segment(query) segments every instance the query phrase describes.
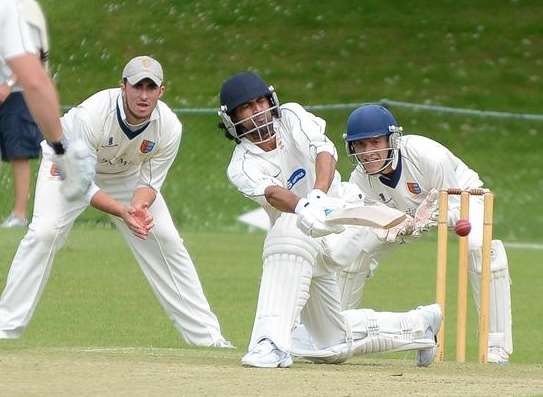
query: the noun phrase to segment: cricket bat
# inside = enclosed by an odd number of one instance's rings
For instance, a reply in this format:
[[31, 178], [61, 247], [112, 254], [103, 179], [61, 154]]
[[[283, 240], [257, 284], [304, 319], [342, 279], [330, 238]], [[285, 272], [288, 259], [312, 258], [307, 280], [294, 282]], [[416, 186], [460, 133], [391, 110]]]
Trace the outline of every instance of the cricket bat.
[[406, 214], [399, 210], [382, 205], [371, 205], [369, 206], [363, 206], [347, 208], [341, 208], [333, 211], [326, 216], [326, 223], [336, 225], [353, 225], [374, 227], [378, 228], [389, 229], [401, 223], [406, 218]]

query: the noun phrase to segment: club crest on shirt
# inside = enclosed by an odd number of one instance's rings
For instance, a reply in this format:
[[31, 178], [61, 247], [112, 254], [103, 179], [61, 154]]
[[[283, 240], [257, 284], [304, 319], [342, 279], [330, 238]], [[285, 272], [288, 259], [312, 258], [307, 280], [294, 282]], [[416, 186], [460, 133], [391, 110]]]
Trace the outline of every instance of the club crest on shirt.
[[148, 140], [143, 140], [143, 141], [140, 146], [140, 149], [141, 153], [148, 153], [152, 151], [156, 143]]
[[420, 194], [422, 190], [421, 189], [419, 184], [415, 182], [407, 182], [407, 187], [409, 191], [410, 192], [414, 194]]
[[306, 176], [306, 171], [302, 168], [298, 168], [300, 169], [295, 170], [288, 179], [287, 182], [287, 190], [291, 190], [294, 185]]

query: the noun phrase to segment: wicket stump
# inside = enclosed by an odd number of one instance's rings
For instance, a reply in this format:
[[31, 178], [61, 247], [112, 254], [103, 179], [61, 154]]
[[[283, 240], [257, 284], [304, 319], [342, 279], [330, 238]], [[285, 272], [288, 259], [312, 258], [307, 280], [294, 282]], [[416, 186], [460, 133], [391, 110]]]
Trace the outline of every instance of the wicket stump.
[[[448, 217], [448, 201], [449, 195], [461, 195], [460, 219], [469, 220], [469, 201], [470, 195], [484, 196], [483, 238], [482, 253], [482, 265], [480, 299], [479, 332], [479, 346], [478, 357], [480, 363], [487, 363], [488, 337], [489, 296], [490, 272], [490, 256], [492, 236], [493, 203], [494, 197], [493, 193], [486, 189], [479, 188], [466, 190], [456, 188], [440, 191], [439, 205], [437, 260], [436, 285], [436, 299], [442, 308], [443, 318], [438, 338], [438, 342], [436, 360], [440, 361], [444, 359], [445, 344], [446, 292], [447, 251]], [[466, 343], [467, 307], [468, 256], [468, 236], [459, 237], [458, 291], [457, 296], [457, 323], [456, 362], [465, 362]]]

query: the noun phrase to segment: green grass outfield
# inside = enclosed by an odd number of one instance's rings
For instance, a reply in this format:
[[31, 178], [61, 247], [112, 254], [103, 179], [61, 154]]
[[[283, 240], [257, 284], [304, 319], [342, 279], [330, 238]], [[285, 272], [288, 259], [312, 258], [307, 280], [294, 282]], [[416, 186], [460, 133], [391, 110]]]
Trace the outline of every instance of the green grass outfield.
[[[543, 286], [540, 276], [543, 251], [508, 248], [511, 267], [515, 353], [509, 366], [498, 369], [475, 364], [439, 364], [427, 372], [413, 368], [414, 353], [403, 353], [390, 356], [368, 356], [343, 365], [322, 367], [301, 362], [295, 364], [293, 369], [263, 376], [260, 372], [239, 367], [239, 360], [247, 345], [254, 315], [261, 266], [260, 257], [263, 234], [190, 232], [184, 235], [185, 242], [195, 261], [207, 296], [222, 325], [223, 332], [238, 348], [234, 351], [215, 351], [188, 347], [178, 335], [157, 302], [120, 235], [112, 228], [77, 225], [71, 234], [64, 249], [58, 254], [47, 286], [29, 328], [19, 340], [0, 342], [0, 386], [10, 387], [14, 394], [32, 394], [20, 381], [28, 373], [36, 371], [37, 381], [53, 371], [59, 378], [41, 389], [55, 394], [60, 384], [76, 386], [68, 381], [70, 372], [88, 388], [89, 394], [102, 394], [96, 386], [127, 383], [126, 396], [140, 384], [142, 394], [153, 393], [154, 387], [170, 394], [185, 381], [191, 384], [186, 394], [218, 395], [226, 393], [232, 384], [257, 387], [260, 392], [251, 394], [249, 389], [239, 388], [229, 392], [233, 395], [266, 395], [266, 385], [273, 385], [272, 379], [285, 384], [277, 386], [282, 390], [300, 378], [301, 395], [312, 395], [311, 390], [321, 390], [320, 383], [337, 377], [346, 383], [343, 391], [340, 381], [333, 387], [345, 392], [337, 395], [358, 395], [352, 388], [363, 387], [368, 379], [377, 391], [381, 382], [390, 382], [391, 393], [416, 389], [418, 383], [430, 393], [435, 384], [443, 383], [443, 393], [454, 395], [462, 391], [472, 395], [485, 395], [492, 383], [504, 384], [504, 395], [532, 395], [543, 392], [543, 334], [539, 326], [543, 313], [539, 298]], [[365, 306], [381, 310], [403, 311], [434, 300], [436, 243], [430, 235], [410, 246], [402, 246], [392, 255], [386, 258], [366, 290]], [[450, 361], [454, 357], [455, 275], [452, 265], [455, 261], [455, 241], [451, 237], [448, 294], [447, 356]], [[23, 232], [0, 231], [0, 286], [5, 284], [9, 263]], [[476, 353], [475, 318], [471, 309], [468, 340], [468, 360], [474, 361]], [[81, 374], [90, 369], [98, 384]], [[215, 375], [223, 372], [232, 379], [216, 379]], [[143, 371], [137, 383], [129, 382], [139, 371]], [[472, 388], [477, 381], [482, 381], [481, 388]], [[469, 378], [480, 372], [482, 379]], [[332, 391], [323, 385], [324, 394]], [[520, 383], [524, 388], [510, 388]]]

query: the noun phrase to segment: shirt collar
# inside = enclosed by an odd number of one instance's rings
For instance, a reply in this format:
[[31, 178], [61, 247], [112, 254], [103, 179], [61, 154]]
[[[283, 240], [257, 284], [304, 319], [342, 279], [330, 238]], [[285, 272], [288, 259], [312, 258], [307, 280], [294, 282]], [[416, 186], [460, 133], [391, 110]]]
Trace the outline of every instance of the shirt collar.
[[401, 151], [398, 151], [398, 160], [396, 169], [390, 174], [386, 175], [381, 175], [379, 176], [379, 180], [385, 185], [389, 187], [394, 188], [396, 187], [399, 181], [401, 176], [402, 170]]

